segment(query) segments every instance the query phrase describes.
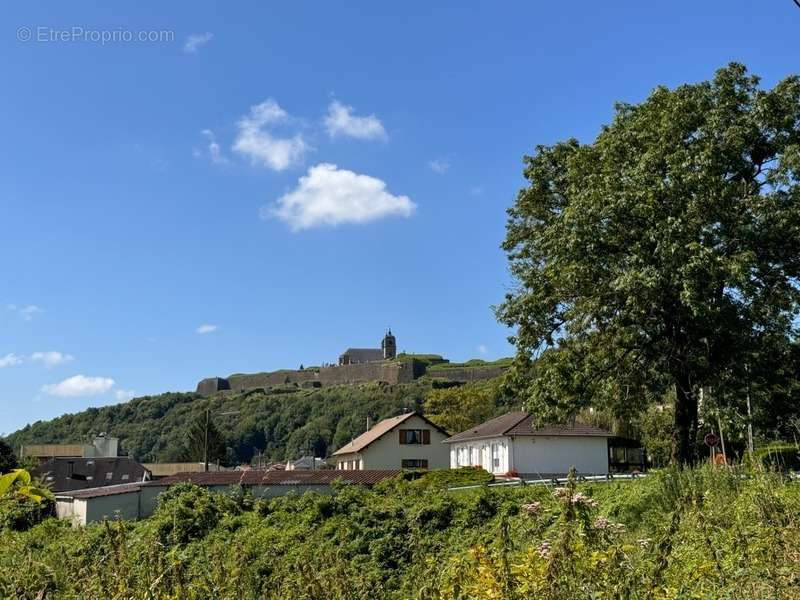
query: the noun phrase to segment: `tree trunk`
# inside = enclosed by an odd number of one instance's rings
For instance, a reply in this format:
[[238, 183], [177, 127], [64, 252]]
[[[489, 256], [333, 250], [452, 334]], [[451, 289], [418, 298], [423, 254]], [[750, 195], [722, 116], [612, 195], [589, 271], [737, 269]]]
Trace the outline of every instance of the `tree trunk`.
[[673, 461], [680, 466], [693, 464], [695, 460], [694, 445], [698, 411], [697, 398], [692, 388], [691, 382], [687, 374], [681, 374], [675, 378], [675, 385], [676, 397], [674, 411], [673, 445], [672, 456]]

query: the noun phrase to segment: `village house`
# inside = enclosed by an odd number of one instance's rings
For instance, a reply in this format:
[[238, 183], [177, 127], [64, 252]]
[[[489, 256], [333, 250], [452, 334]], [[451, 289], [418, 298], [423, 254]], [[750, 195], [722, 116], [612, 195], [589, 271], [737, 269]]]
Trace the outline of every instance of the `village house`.
[[69, 491], [119, 485], [145, 481], [151, 478], [150, 472], [142, 465], [130, 457], [76, 458], [57, 458], [51, 459], [31, 470], [31, 475], [43, 481], [48, 488], [55, 492]]
[[446, 443], [449, 447], [449, 461], [451, 468], [466, 467], [481, 467], [491, 473], [500, 475], [515, 472], [525, 476], [544, 477], [565, 475], [573, 465], [579, 473], [585, 475], [603, 475], [609, 472], [609, 440], [614, 435], [597, 427], [583, 424], [535, 426], [532, 414], [519, 411], [507, 413], [447, 439]]
[[404, 414], [382, 420], [373, 427], [333, 453], [331, 457], [337, 469], [344, 470], [398, 469], [426, 469], [449, 468], [448, 448], [443, 445], [449, 434], [423, 416], [415, 412], [409, 412]]

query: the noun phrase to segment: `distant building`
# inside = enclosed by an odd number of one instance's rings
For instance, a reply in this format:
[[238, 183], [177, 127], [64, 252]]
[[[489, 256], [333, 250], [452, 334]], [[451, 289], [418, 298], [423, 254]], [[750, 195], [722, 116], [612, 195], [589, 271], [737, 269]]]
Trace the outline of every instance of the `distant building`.
[[31, 471], [32, 476], [39, 478], [54, 492], [62, 492], [132, 483], [150, 480], [150, 473], [145, 467], [129, 457], [99, 458], [76, 458], [54, 458], [40, 465]]
[[118, 517], [128, 519], [144, 518], [152, 515], [157, 505], [159, 496], [171, 486], [181, 483], [192, 483], [214, 492], [227, 493], [232, 486], [241, 486], [249, 491], [256, 498], [271, 498], [292, 493], [302, 493], [310, 491], [325, 494], [333, 494], [335, 490], [333, 483], [369, 486], [400, 475], [400, 470], [366, 471], [338, 471], [329, 469], [317, 471], [228, 471], [178, 474], [162, 480], [73, 491], [56, 494], [56, 512], [58, 517], [69, 520], [76, 526]]
[[337, 470], [356, 470], [417, 468], [426, 469], [449, 468], [448, 448], [441, 443], [448, 438], [448, 433], [416, 412], [411, 412], [383, 420], [332, 454]]
[[493, 474], [516, 472], [521, 475], [542, 476], [546, 477], [566, 474], [573, 465], [581, 475], [600, 475], [609, 473], [609, 439], [614, 435], [597, 427], [583, 424], [536, 426], [532, 415], [526, 412], [519, 411], [507, 413], [449, 438], [446, 442], [450, 449], [450, 466], [454, 468], [470, 466], [480, 467]]
[[327, 464], [323, 459], [310, 456], [304, 456], [296, 460], [287, 461], [284, 469], [288, 471], [299, 470], [317, 470], [329, 468]]
[[339, 356], [339, 365], [345, 365], [376, 362], [395, 358], [397, 353], [396, 348], [396, 339], [389, 328], [381, 343], [381, 348], [377, 349], [361, 348], [349, 348]]
[[[153, 479], [175, 475], [179, 473], [198, 472], [205, 472], [205, 462], [174, 462], [172, 463], [144, 463], [143, 465], [151, 474]], [[208, 468], [209, 471], [214, 471], [227, 470], [218, 464], [213, 463], [209, 463]]]
[[100, 434], [93, 439], [91, 444], [39, 444], [22, 446], [21, 453], [22, 458], [33, 458], [42, 463], [55, 458], [106, 458], [118, 456], [119, 446], [118, 438]]

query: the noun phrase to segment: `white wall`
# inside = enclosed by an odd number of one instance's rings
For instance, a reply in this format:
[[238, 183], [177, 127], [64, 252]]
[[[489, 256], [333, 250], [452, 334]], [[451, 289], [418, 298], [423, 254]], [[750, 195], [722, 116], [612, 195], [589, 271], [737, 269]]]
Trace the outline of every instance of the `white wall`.
[[[451, 468], [470, 466], [479, 466], [492, 474], [503, 474], [509, 471], [512, 463], [512, 447], [510, 439], [505, 437], [474, 440], [450, 444], [450, 464]], [[498, 458], [496, 465], [493, 458]], [[496, 453], [493, 455], [493, 447]]]
[[[445, 469], [449, 467], [449, 451], [447, 445], [441, 443], [448, 437], [419, 417], [415, 415], [405, 421], [362, 450], [359, 454], [362, 460], [361, 468], [366, 470], [381, 469], [401, 469], [402, 459], [428, 460], [428, 469]], [[399, 429], [426, 429], [430, 431], [430, 444], [399, 444]]]
[[135, 519], [139, 517], [139, 490], [134, 490], [129, 492], [83, 499], [78, 498], [74, 499], [74, 503], [77, 509], [82, 503], [85, 507], [85, 519], [84, 524], [107, 519], [113, 519], [119, 517], [125, 519]]
[[574, 465], [580, 475], [608, 474], [608, 460], [607, 439], [602, 437], [564, 436], [518, 436], [513, 441], [514, 468], [520, 473], [531, 474], [565, 474]]

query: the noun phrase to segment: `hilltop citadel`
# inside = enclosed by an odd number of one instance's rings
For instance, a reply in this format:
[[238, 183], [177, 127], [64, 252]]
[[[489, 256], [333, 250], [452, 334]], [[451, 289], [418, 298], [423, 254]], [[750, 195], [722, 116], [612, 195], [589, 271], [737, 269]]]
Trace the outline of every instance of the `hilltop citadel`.
[[389, 329], [382, 339], [380, 348], [348, 348], [339, 356], [337, 364], [323, 366], [249, 374], [234, 374], [227, 377], [209, 377], [198, 382], [197, 393], [207, 396], [222, 392], [240, 392], [286, 386], [315, 387], [355, 384], [371, 382], [384, 382], [389, 384], [408, 383], [424, 376], [454, 382], [466, 382], [497, 377], [507, 369], [507, 362], [492, 363], [476, 360], [461, 364], [454, 364], [438, 355], [397, 354], [397, 345], [395, 337]]

